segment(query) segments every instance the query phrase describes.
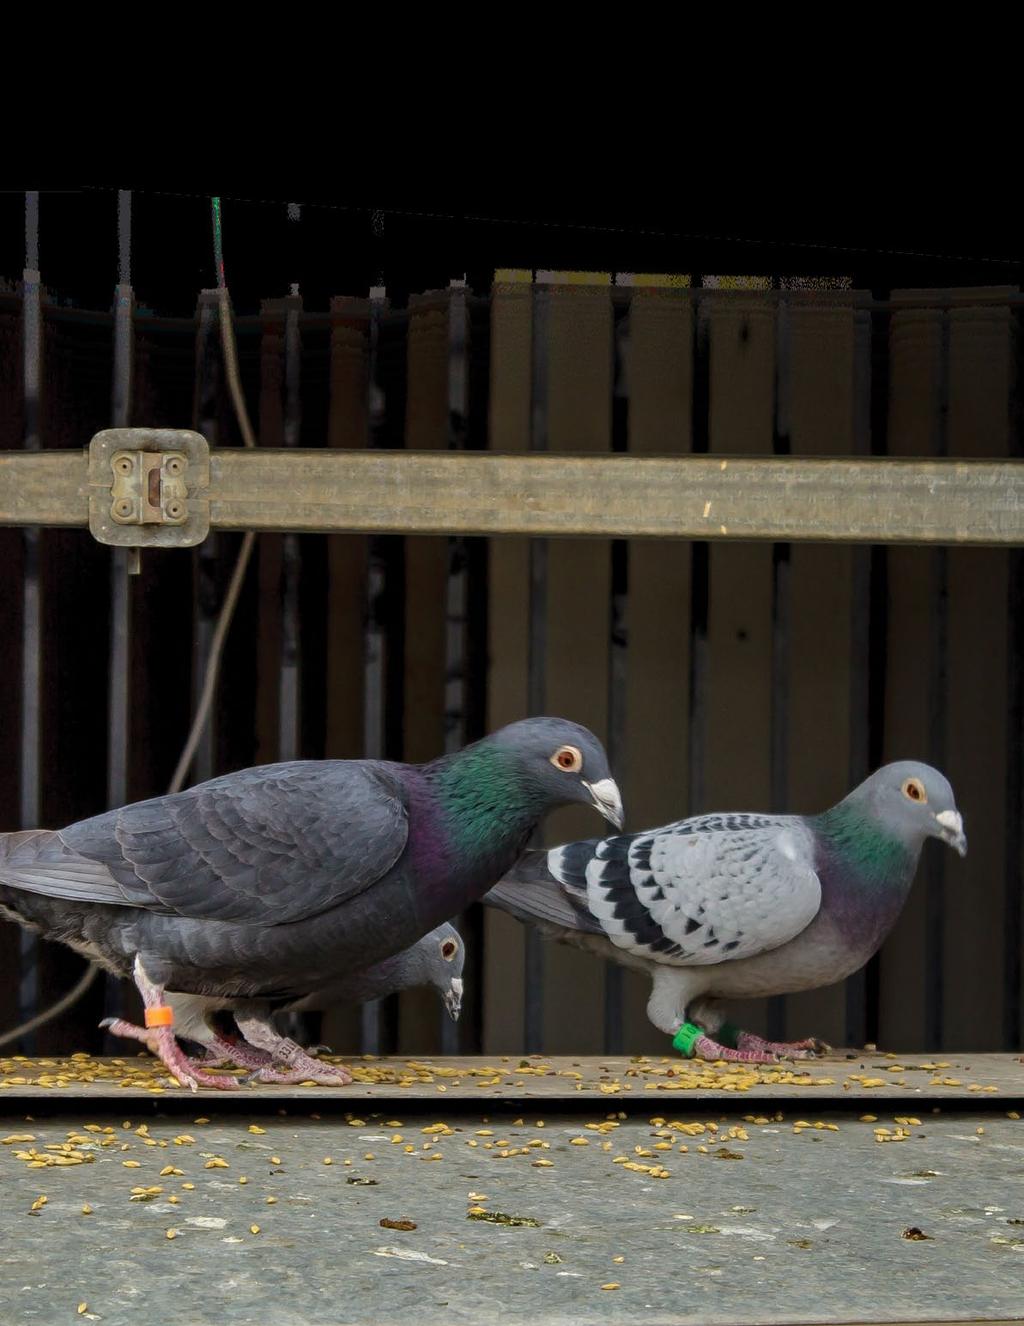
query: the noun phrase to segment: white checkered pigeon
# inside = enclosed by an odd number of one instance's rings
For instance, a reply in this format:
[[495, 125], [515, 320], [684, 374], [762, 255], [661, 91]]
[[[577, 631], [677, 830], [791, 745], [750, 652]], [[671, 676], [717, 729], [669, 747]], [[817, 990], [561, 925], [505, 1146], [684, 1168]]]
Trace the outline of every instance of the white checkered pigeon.
[[966, 838], [950, 785], [941, 772], [917, 762], [896, 762], [878, 770], [835, 806], [819, 815], [708, 814], [645, 831], [527, 852], [485, 899], [554, 938], [647, 973], [653, 981], [647, 1016], [684, 1054], [712, 1060], [773, 1061], [783, 1056], [808, 1057], [825, 1046], [812, 1039], [794, 1043], [772, 1042], [727, 1024], [722, 1001], [805, 991], [838, 982], [866, 964], [892, 929], [908, 895], [924, 842], [933, 836], [966, 855]]
[[[227, 1063], [262, 1071], [261, 1081], [295, 1081], [292, 1073], [281, 1073], [273, 1067], [279, 1037], [272, 1023], [276, 1013], [323, 1011], [340, 1004], [357, 1005], [418, 988], [434, 988], [452, 1019], [458, 1021], [464, 992], [465, 944], [455, 927], [446, 922], [405, 950], [366, 969], [340, 975], [324, 987], [294, 1002], [227, 999], [165, 991], [164, 999], [174, 1012], [174, 1029], [177, 1039], [191, 1041], [207, 1049], [206, 1068]], [[152, 1032], [113, 1020], [109, 1025], [113, 1033], [151, 1041]]]
[[[365, 969], [408, 947], [481, 896], [515, 863], [543, 815], [560, 804], [589, 804], [621, 828], [622, 802], [600, 743], [585, 727], [550, 716], [516, 722], [451, 755], [420, 765], [364, 760], [296, 761], [230, 773], [183, 791], [127, 806], [57, 830], [30, 830], [0, 836], [0, 913], [69, 946], [114, 973], [135, 978], [164, 1064], [183, 1085], [235, 1088], [235, 1078], [210, 1074], [185, 1056], [173, 1032], [173, 1011], [164, 1001], [165, 990], [216, 997], [296, 1001], [326, 986], [341, 974]], [[341, 1084], [352, 1080], [346, 1069], [318, 1063], [289, 1041], [274, 1048], [296, 1077]]]

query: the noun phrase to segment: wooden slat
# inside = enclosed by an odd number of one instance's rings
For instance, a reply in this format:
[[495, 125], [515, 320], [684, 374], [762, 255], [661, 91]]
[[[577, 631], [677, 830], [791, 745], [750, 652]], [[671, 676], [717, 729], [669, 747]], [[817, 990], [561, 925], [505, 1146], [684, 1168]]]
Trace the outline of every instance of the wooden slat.
[[[970, 850], [965, 862], [947, 853], [944, 902], [945, 954], [944, 1046], [969, 1044], [979, 1050], [994, 1050], [1005, 1044], [1001, 1022], [1003, 979], [1000, 933], [1003, 925], [1006, 833], [1004, 788], [1007, 752], [1007, 551], [1000, 549], [952, 549], [948, 555], [949, 591], [948, 774], [964, 817]], [[950, 311], [950, 368], [948, 438], [951, 453], [961, 456], [1000, 455], [1008, 451], [1010, 415], [1011, 323], [1008, 309], [969, 307]]]
[[[608, 646], [610, 595], [610, 545], [606, 542], [595, 544], [576, 539], [553, 543], [548, 550], [545, 711], [583, 723], [604, 740], [607, 730]], [[548, 444], [552, 453], [589, 451], [598, 457], [611, 451], [612, 313], [608, 292], [582, 283], [552, 289], [549, 322], [548, 403]], [[544, 945], [546, 967], [543, 1047], [555, 1052], [598, 1052], [603, 1044], [603, 973], [600, 963], [570, 947]], [[593, 811], [573, 806], [548, 817], [543, 840], [549, 844], [586, 837], [602, 831], [602, 823]], [[577, 1008], [578, 1016], [566, 1019], [566, 1007]]]
[[[444, 752], [445, 644], [447, 572], [447, 545], [440, 539], [409, 538], [404, 541], [405, 560], [403, 722], [404, 758], [412, 763], [434, 759]], [[410, 300], [408, 340], [405, 445], [411, 452], [445, 447], [448, 435], [448, 293], [437, 292]], [[438, 1004], [432, 991], [417, 990], [398, 996], [398, 1051], [407, 1052], [414, 1047], [439, 1048]]]
[[[628, 653], [626, 688], [626, 776], [623, 791], [631, 828], [667, 823], [683, 814], [687, 805], [688, 697], [691, 550], [688, 543], [636, 541], [629, 544]], [[642, 457], [657, 451], [686, 454], [691, 447], [693, 315], [689, 297], [683, 291], [635, 289], [630, 316], [630, 350], [627, 368], [630, 397], [629, 450]], [[644, 975], [626, 970], [623, 975], [625, 1045], [635, 1052], [654, 1051], [662, 1046], [661, 1035], [645, 1016], [650, 984]]]
[[[260, 607], [256, 647], [261, 681], [258, 689], [256, 714], [257, 758], [260, 763], [279, 760], [279, 726], [280, 694], [277, 680], [280, 676], [282, 608], [281, 600], [282, 538], [264, 534], [256, 543], [255, 571]], [[259, 357], [258, 440], [260, 448], [281, 447], [284, 434], [284, 324], [280, 302], [264, 301], [261, 311], [261, 329]]]
[[[56, 826], [105, 810], [107, 652], [109, 597], [109, 550], [97, 546], [85, 530], [44, 532], [40, 542], [40, 769], [36, 826]], [[42, 445], [66, 446], [74, 439], [109, 422], [112, 351], [109, 334], [91, 328], [55, 325], [44, 313], [43, 332], [44, 384], [40, 425]], [[72, 986], [83, 972], [82, 959], [60, 944], [40, 940], [37, 973], [40, 1007]], [[64, 1052], [91, 1040], [99, 1014], [96, 1004], [99, 992], [94, 988], [91, 998], [37, 1033], [39, 1050]]]
[[[528, 549], [528, 607], [526, 623], [527, 650], [526, 715], [537, 716], [547, 712], [547, 624], [549, 601], [549, 547], [547, 539], [532, 539]], [[533, 452], [546, 452], [549, 448], [549, 427], [552, 291], [534, 289], [531, 304], [530, 353], [530, 410], [529, 449]], [[527, 927], [525, 935], [523, 982], [524, 991], [522, 1049], [530, 1053], [543, 1049], [545, 985], [545, 953], [541, 936], [534, 927]]]
[[[850, 603], [853, 549], [844, 546], [814, 547], [797, 545], [791, 552], [791, 634], [789, 656], [789, 775], [786, 811], [811, 814], [837, 802], [849, 789]], [[856, 450], [854, 388], [855, 310], [832, 299], [811, 302], [806, 296], [790, 307], [791, 352], [790, 437], [793, 456], [805, 456], [826, 438], [830, 454], [850, 454]], [[817, 1035], [832, 1044], [845, 1044], [845, 991], [840, 985], [787, 998], [787, 1037]]]
[[[414, 762], [436, 758], [444, 749], [443, 720], [445, 645], [446, 546], [438, 539], [412, 538], [405, 541], [405, 597], [404, 758]], [[447, 296], [444, 292], [411, 300], [409, 322], [405, 446], [413, 453], [446, 447], [448, 431], [448, 319]]]
[[[487, 725], [491, 730], [522, 717], [527, 712], [528, 684], [529, 544], [525, 538], [491, 539], [488, 550], [489, 571]], [[530, 272], [524, 281], [506, 280], [496, 284], [491, 298], [490, 385], [488, 432], [490, 446], [497, 452], [526, 451], [530, 433], [532, 324]], [[483, 970], [483, 1033], [485, 1046], [495, 1051], [512, 1052], [522, 1047], [525, 927], [505, 913], [487, 906], [482, 917], [486, 960]], [[498, 272], [497, 281], [516, 274]]]
[[[690, 811], [748, 811], [771, 804], [770, 750], [772, 615], [772, 548], [725, 543], [710, 550], [704, 802]], [[727, 475], [734, 462], [723, 459], [740, 448], [770, 456], [773, 443], [773, 413], [775, 389], [776, 309], [753, 296], [711, 306], [709, 450], [713, 453], [705, 463]], [[759, 1034], [767, 1030], [763, 1004], [759, 1001], [743, 1007], [743, 1024]], [[708, 525], [733, 527], [731, 517], [720, 511], [716, 498], [711, 500]]]
[[[328, 536], [327, 713], [325, 752], [329, 758], [359, 758], [363, 753], [363, 706], [362, 687], [363, 647], [362, 629], [366, 589], [366, 541], [364, 537], [334, 534]], [[368, 310], [366, 301], [339, 297], [331, 301], [332, 316], [328, 445], [335, 448], [348, 445], [353, 438], [365, 439], [367, 430], [367, 342]]]
[[[359, 535], [333, 534], [327, 536], [326, 712], [325, 753], [327, 758], [360, 758], [363, 754], [364, 699], [363, 690], [363, 621], [366, 604], [367, 539]], [[369, 310], [367, 301], [338, 297], [331, 300], [331, 330], [329, 376], [328, 446], [344, 446], [367, 435], [367, 369]], [[338, 1004], [323, 1014], [320, 1034], [326, 1043], [338, 1048], [359, 1045], [359, 1010]]]
[[[888, 600], [884, 759], [926, 758], [928, 746], [927, 689], [931, 600], [928, 550], [900, 548], [888, 552]], [[940, 341], [939, 312], [910, 307], [896, 310], [891, 317], [888, 437], [890, 454], [902, 457], [926, 457], [931, 449], [934, 432], [934, 384]], [[899, 1043], [924, 1044], [926, 996], [925, 925], [926, 904], [924, 881], [919, 879], [880, 955], [880, 1034]]]
[[[19, 530], [0, 530], [0, 557], [6, 573], [0, 578], [0, 617], [6, 625], [0, 639], [0, 671], [9, 683], [0, 688], [0, 831], [9, 832], [19, 828], [21, 715], [21, 681], [23, 622], [23, 587], [25, 542]], [[0, 436], [7, 438], [23, 436], [23, 401], [19, 315], [5, 310], [0, 316]], [[16, 1022], [22, 930], [11, 921], [0, 923], [0, 1008], [8, 1023]]]

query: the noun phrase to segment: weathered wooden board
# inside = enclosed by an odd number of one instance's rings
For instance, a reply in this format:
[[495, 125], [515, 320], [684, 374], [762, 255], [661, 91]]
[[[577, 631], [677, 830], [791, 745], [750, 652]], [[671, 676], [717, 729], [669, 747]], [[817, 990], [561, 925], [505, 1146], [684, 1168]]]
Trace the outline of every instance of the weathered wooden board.
[[[979, 544], [1020, 543], [1024, 537], [1024, 462], [1005, 461], [777, 458], [670, 457], [607, 455], [374, 452], [339, 449], [222, 448], [211, 453], [210, 515], [214, 528], [307, 531], [390, 531], [425, 534], [529, 534], [539, 536], [650, 536], [711, 539], [837, 540], [868, 542]], [[86, 453], [70, 451], [0, 452], [0, 524], [85, 525], [87, 517]]]
[[[410, 1059], [364, 1057], [346, 1060], [357, 1080], [347, 1087], [243, 1085], [244, 1097], [262, 1100], [312, 1099], [355, 1100], [420, 1099], [475, 1100], [529, 1099], [577, 1101], [583, 1099], [656, 1103], [663, 1100], [725, 1101], [738, 1095], [771, 1101], [858, 1100], [887, 1099], [931, 1104], [952, 1101], [975, 1105], [1024, 1097], [1024, 1062], [1011, 1054], [921, 1056], [864, 1053], [775, 1065], [711, 1065], [667, 1057], [509, 1056]], [[97, 1098], [190, 1094], [170, 1086], [161, 1066], [146, 1055], [102, 1059], [83, 1055], [70, 1058], [0, 1058], [0, 1101], [59, 1096]], [[225, 1099], [221, 1093], [205, 1091], [204, 1098]]]

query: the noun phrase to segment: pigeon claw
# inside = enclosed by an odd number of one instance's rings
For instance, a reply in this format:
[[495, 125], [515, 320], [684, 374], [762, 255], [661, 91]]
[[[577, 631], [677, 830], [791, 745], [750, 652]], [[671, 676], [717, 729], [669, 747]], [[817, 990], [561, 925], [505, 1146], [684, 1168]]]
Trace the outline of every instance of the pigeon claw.
[[220, 1090], [238, 1090], [241, 1084], [237, 1078], [224, 1075], [208, 1073], [191, 1061], [189, 1070], [179, 1066], [171, 1067], [164, 1061], [173, 1080], [183, 1087], [187, 1087], [192, 1093], [196, 1093], [200, 1086]]
[[814, 1037], [795, 1042], [779, 1042], [767, 1040], [753, 1033], [742, 1031], [737, 1038], [737, 1049], [763, 1054], [771, 1057], [765, 1061], [779, 1062], [785, 1059], [804, 1059], [815, 1058], [829, 1052], [831, 1048], [824, 1042]]
[[[693, 1057], [709, 1062], [781, 1063], [780, 1056], [769, 1049], [739, 1044], [735, 1048], [719, 1044], [706, 1034], [701, 1034], [693, 1043]], [[763, 1042], [766, 1047], [769, 1043]]]
[[303, 1067], [281, 1068], [269, 1065], [258, 1069], [246, 1079], [246, 1083], [294, 1085], [307, 1082], [325, 1086], [348, 1086], [353, 1080], [352, 1075], [341, 1065], [334, 1066], [314, 1061], [314, 1066], [309, 1069]]

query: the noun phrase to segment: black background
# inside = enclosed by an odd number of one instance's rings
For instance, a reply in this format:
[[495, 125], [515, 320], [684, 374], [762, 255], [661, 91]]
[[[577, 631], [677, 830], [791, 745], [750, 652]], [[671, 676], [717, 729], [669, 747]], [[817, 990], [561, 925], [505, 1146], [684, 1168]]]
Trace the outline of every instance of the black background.
[[[298, 281], [307, 309], [325, 309], [332, 294], [364, 295], [370, 285], [385, 284], [394, 306], [403, 304], [409, 293], [445, 286], [452, 277], [466, 277], [477, 293], [486, 293], [496, 266], [582, 270], [850, 277], [858, 289], [1019, 284], [1024, 266], [1024, 227], [1000, 198], [962, 194], [952, 185], [931, 197], [921, 194], [899, 209], [888, 194], [850, 185], [849, 197], [802, 202], [780, 181], [777, 199], [763, 187], [678, 187], [673, 193], [627, 185], [558, 200], [527, 183], [484, 192], [435, 187], [415, 191], [355, 183], [346, 194], [291, 183], [280, 187], [211, 181], [208, 186], [145, 188], [129, 177], [116, 182], [132, 189], [132, 280], [139, 303], [162, 315], [192, 316], [198, 290], [215, 284], [209, 193], [221, 190], [227, 280], [237, 313], [257, 313], [261, 299], [285, 294]], [[117, 273], [117, 187], [67, 185], [55, 188], [40, 186], [40, 269], [51, 296], [91, 309], [109, 309]], [[15, 282], [24, 264], [24, 192], [0, 192], [0, 277]], [[287, 202], [301, 203], [300, 221], [288, 221]]]

